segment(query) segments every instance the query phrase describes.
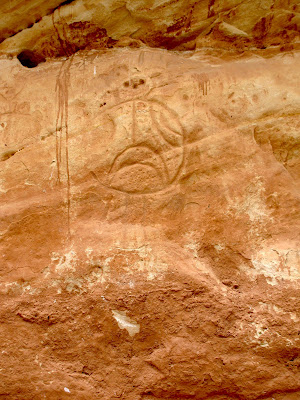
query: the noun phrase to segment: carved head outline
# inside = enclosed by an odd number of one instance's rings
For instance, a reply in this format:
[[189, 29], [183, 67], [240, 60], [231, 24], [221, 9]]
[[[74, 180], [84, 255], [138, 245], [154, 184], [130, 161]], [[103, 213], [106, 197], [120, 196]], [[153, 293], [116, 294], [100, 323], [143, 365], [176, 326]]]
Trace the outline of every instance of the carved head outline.
[[171, 110], [165, 105], [157, 101], [140, 100], [136, 99], [115, 106], [106, 112], [106, 116], [111, 122], [113, 133], [109, 151], [110, 155], [109, 169], [105, 175], [98, 178], [105, 186], [123, 192], [135, 194], [143, 194], [156, 192], [164, 189], [175, 181], [179, 174], [184, 160], [184, 136], [182, 127], [175, 112]]

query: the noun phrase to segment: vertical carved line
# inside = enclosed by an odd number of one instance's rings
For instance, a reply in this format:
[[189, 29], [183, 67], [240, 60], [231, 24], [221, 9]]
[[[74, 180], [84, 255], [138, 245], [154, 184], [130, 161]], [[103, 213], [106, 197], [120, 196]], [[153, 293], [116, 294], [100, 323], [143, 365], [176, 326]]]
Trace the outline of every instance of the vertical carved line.
[[63, 140], [64, 138], [65, 147], [64, 151], [65, 155], [66, 170], [67, 182], [67, 215], [68, 237], [70, 237], [70, 218], [71, 198], [70, 193], [71, 189], [70, 184], [69, 155], [69, 129], [68, 125], [69, 115], [69, 111], [68, 107], [69, 103], [68, 96], [69, 98], [69, 86], [70, 74], [69, 72], [73, 57], [63, 62], [58, 75], [56, 84], [56, 88], [58, 103], [58, 110], [56, 120], [56, 157], [57, 165], [58, 183], [61, 183], [60, 178], [61, 172], [62, 152]]
[[63, 99], [64, 93], [61, 80], [60, 82], [59, 80], [59, 101], [60, 107], [59, 105], [60, 111], [60, 125], [59, 144], [59, 158], [60, 164], [62, 161], [62, 154], [61, 156], [62, 150], [62, 138], [63, 134], [64, 118], [64, 97]]
[[70, 189], [70, 182], [69, 159], [69, 139], [68, 120], [69, 116], [68, 101], [68, 94], [69, 84], [70, 72], [69, 72], [73, 57], [74, 56], [72, 56], [64, 74], [64, 83], [65, 87], [64, 94], [65, 116], [65, 152], [66, 162], [67, 184], [67, 208], [68, 230], [68, 234], [70, 238], [70, 210], [71, 204]]
[[132, 139], [132, 144], [135, 145], [136, 135], [136, 128], [137, 124], [136, 119], [136, 110], [135, 101], [133, 101], [132, 106]]
[[[60, 183], [60, 174], [61, 152], [61, 146], [62, 124], [62, 118], [61, 113], [62, 115], [61, 100], [61, 76], [63, 69], [63, 67], [64, 63], [62, 63], [57, 77], [55, 89], [57, 99], [57, 103], [58, 107], [56, 119], [55, 135], [56, 141], [56, 153], [57, 175], [57, 181], [59, 185]], [[59, 121], [60, 123], [60, 129], [59, 126]]]
[[[64, 54], [66, 54], [65, 48], [64, 47], [64, 43], [60, 36], [58, 29], [55, 23], [55, 17], [54, 19], [55, 10], [52, 15], [52, 23], [58, 39], [61, 49]], [[59, 9], [58, 12], [60, 15]]]

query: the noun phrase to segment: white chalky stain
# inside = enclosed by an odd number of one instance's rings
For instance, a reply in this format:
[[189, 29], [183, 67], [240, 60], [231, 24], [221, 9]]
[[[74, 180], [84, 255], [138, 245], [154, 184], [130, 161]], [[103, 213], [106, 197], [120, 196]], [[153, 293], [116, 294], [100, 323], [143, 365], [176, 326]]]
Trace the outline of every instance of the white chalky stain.
[[262, 222], [267, 218], [271, 218], [267, 207], [264, 198], [265, 189], [261, 177], [256, 177], [251, 181], [245, 191], [245, 196], [241, 199], [231, 200], [231, 208], [239, 214], [247, 213], [251, 222]]
[[52, 253], [52, 257], [51, 259], [53, 263], [56, 263], [55, 268], [58, 273], [62, 273], [66, 271], [75, 271], [78, 260], [76, 252], [74, 250], [70, 250], [69, 252], [63, 255], [59, 255], [58, 253]]
[[135, 321], [126, 315], [126, 312], [122, 311], [112, 310], [113, 316], [114, 318], [117, 322], [120, 329], [126, 329], [129, 334], [131, 337], [140, 332], [140, 324], [139, 324]]
[[[292, 258], [296, 258], [299, 253], [298, 249], [273, 249], [269, 247], [265, 247], [255, 254], [252, 258], [252, 263], [256, 271], [250, 271], [256, 275], [258, 274], [262, 274], [267, 277], [268, 283], [272, 285], [277, 285], [278, 281], [287, 280], [292, 281], [300, 278], [300, 274], [299, 267], [296, 262], [292, 262]], [[295, 253], [296, 255], [293, 254], [293, 257], [289, 256], [291, 253]]]

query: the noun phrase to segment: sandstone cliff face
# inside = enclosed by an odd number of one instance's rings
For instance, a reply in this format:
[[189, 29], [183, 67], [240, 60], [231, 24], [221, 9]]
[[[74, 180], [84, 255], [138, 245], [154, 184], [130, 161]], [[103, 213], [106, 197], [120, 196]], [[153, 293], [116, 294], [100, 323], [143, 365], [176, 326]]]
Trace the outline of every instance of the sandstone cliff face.
[[188, 50], [205, 47], [217, 49], [219, 55], [223, 49], [231, 50], [236, 49], [241, 50], [257, 48], [264, 49], [268, 47], [285, 50], [299, 49], [300, 15], [299, 0], [250, 0], [246, 1], [236, 0], [140, 0], [136, 1], [122, 0], [104, 0], [100, 1], [90, 0], [18, 0], [12, 1], [4, 0], [0, 6], [0, 12], [4, 17], [0, 25], [0, 53], [15, 55], [28, 48], [44, 57], [70, 55], [81, 49], [110, 48], [114, 46], [130, 46], [135, 47], [143, 45], [168, 49]]
[[[297, 20], [297, 2], [260, 2], [259, 11], [255, 2], [104, 2], [81, 1], [59, 7], [55, 2], [19, 2], [20, 10], [31, 10], [30, 19], [10, 10], [10, 19], [1, 25], [0, 92], [0, 323], [1, 352], [0, 365], [0, 397], [4, 399], [117, 399], [298, 400], [300, 396], [300, 250], [299, 245], [300, 129], [300, 55], [295, 49], [297, 42], [295, 25], [283, 35], [287, 10], [293, 10]], [[25, 68], [14, 56], [25, 50], [34, 51], [36, 57], [51, 58], [34, 68]], [[194, 48], [205, 41], [212, 47], [191, 52], [170, 51], [169, 48], [188, 49], [192, 40]], [[262, 18], [270, 19], [268, 34], [260, 35], [258, 25]], [[81, 32], [71, 37], [71, 20]], [[25, 29], [33, 15], [42, 20]], [[102, 31], [101, 40], [95, 40], [95, 26]], [[281, 43], [270, 43], [277, 34]], [[65, 24], [65, 37], [58, 36]], [[240, 18], [245, 9], [250, 10], [246, 17]], [[249, 50], [240, 55], [241, 46]]]

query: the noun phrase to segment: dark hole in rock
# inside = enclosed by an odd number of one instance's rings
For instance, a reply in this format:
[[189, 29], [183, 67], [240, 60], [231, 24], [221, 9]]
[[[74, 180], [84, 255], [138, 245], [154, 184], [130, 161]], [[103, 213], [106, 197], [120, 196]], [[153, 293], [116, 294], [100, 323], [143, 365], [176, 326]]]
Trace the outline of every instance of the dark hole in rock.
[[[16, 153], [17, 153], [17, 150], [10, 150], [5, 152], [4, 151], [1, 155], [0, 153], [0, 161], [5, 161], [9, 159], [11, 157]], [[7, 146], [6, 144], [5, 146]]]
[[59, 6], [59, 7], [70, 4], [71, 3], [75, 1], [73, 0], [66, 0], [62, 2]]
[[23, 50], [17, 57], [18, 59], [22, 65], [28, 68], [33, 68], [40, 64], [41, 63], [46, 61], [46, 59], [44, 57], [37, 53], [30, 50]]

